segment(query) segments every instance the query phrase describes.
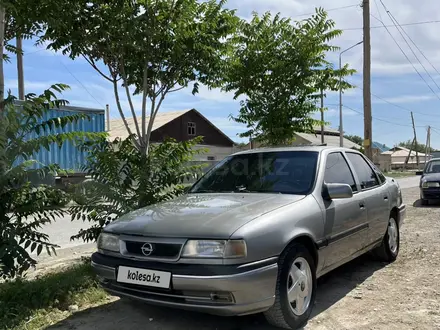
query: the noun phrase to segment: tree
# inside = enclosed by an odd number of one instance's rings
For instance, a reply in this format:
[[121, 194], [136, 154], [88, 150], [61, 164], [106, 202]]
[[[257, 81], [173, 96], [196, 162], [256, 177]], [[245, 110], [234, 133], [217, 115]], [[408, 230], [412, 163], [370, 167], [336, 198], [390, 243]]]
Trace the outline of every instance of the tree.
[[64, 213], [61, 207], [53, 204], [53, 198], [58, 199], [59, 195], [54, 188], [44, 185], [32, 184], [32, 178], [43, 179], [49, 175], [54, 175], [62, 170], [55, 164], [40, 164], [34, 159], [35, 155], [39, 150], [44, 148], [48, 149], [62, 146], [67, 141], [78, 143], [86, 140], [94, 141], [104, 138], [105, 134], [81, 132], [59, 132], [66, 126], [88, 117], [80, 114], [56, 118], [48, 118], [47, 111], [65, 104], [65, 100], [58, 100], [55, 93], [64, 91], [68, 86], [58, 84], [45, 91], [40, 95], [28, 94], [25, 101], [18, 106], [15, 102], [15, 97], [9, 95], [7, 99], [3, 101], [4, 111], [0, 113], [0, 265], [0, 277], [13, 277], [21, 274], [36, 263], [35, 259], [29, 254], [27, 248], [40, 254], [45, 248], [49, 254], [56, 246], [48, 242], [48, 236], [38, 230], [42, 227]]
[[92, 178], [77, 186], [78, 192], [76, 199], [78, 205], [71, 207], [70, 212], [72, 219], [87, 221], [93, 224], [89, 229], [82, 230], [71, 239], [81, 238], [85, 241], [95, 241], [104, 226], [131, 211], [157, 203], [169, 200], [183, 193], [185, 180], [191, 178], [200, 173], [202, 165], [194, 165], [190, 162], [194, 156], [206, 150], [193, 148], [201, 139], [197, 138], [191, 141], [177, 143], [173, 140], [168, 140], [160, 144], [153, 145], [148, 156], [140, 154], [130, 139], [122, 140], [117, 139], [112, 142], [103, 141], [99, 144], [86, 143], [84, 147], [89, 151], [89, 161], [83, 170]]
[[363, 146], [363, 138], [357, 135], [344, 135], [345, 138], [360, 146]]
[[[282, 144], [291, 141], [295, 132], [311, 131], [320, 121], [314, 120], [311, 115], [319, 109], [317, 101], [320, 96], [320, 90], [337, 90], [339, 86], [339, 78], [353, 73], [346, 64], [341, 70], [335, 70], [325, 58], [327, 52], [339, 49], [329, 44], [331, 40], [341, 35], [342, 31], [334, 29], [335, 23], [327, 18], [326, 11], [317, 8], [315, 16], [299, 22], [293, 22], [289, 19], [283, 18], [278, 14], [273, 17], [269, 12], [260, 17], [256, 13], [250, 22], [242, 21], [240, 31], [235, 41], [236, 47], [235, 53], [230, 62], [228, 75], [222, 89], [235, 92], [235, 98], [242, 96], [246, 99], [241, 102], [238, 116], [232, 118], [236, 121], [247, 125], [248, 130], [239, 136], [243, 137], [252, 137], [270, 145]], [[351, 86], [343, 80], [342, 85], [343, 90]]]
[[[426, 153], [426, 149], [427, 147], [425, 144], [417, 143], [417, 147], [418, 148], [414, 149], [415, 147], [412, 142], [412, 140], [409, 140], [401, 142], [398, 145], [405, 148], [410, 149], [415, 153], [415, 151], [419, 152], [420, 153]], [[432, 148], [431, 147], [428, 151], [428, 153], [431, 153], [436, 151], [436, 149]]]
[[[104, 79], [112, 84], [118, 111], [130, 136], [134, 137], [133, 142], [138, 150], [147, 156], [150, 145], [150, 137], [155, 119], [165, 98], [172, 93], [192, 85], [193, 94], [197, 93], [199, 83], [214, 86], [225, 70], [225, 58], [231, 50], [229, 41], [237, 27], [239, 20], [233, 11], [222, 8], [226, 1], [168, 0], [120, 0], [116, 1], [96, 0], [92, 2], [60, 0], [55, 6], [60, 9], [59, 15], [45, 19], [45, 31], [41, 33], [39, 42], [49, 42], [48, 48], [68, 55], [72, 58], [83, 57]], [[121, 86], [125, 92], [134, 122], [134, 131], [129, 124], [120, 99], [119, 90]], [[141, 95], [142, 105], [139, 114], [132, 100], [133, 94]], [[147, 100], [149, 104], [147, 111]]]

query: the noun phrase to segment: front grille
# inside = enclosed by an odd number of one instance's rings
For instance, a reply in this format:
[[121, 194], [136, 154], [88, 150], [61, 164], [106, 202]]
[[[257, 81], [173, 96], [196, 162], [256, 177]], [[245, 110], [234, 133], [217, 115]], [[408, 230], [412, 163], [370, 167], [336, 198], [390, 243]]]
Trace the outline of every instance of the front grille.
[[182, 244], [162, 243], [151, 243], [152, 253], [146, 256], [142, 251], [142, 247], [147, 243], [145, 242], [131, 241], [125, 241], [126, 249], [130, 255], [146, 257], [155, 258], [159, 258], [174, 259], [179, 257], [180, 251], [182, 247]]

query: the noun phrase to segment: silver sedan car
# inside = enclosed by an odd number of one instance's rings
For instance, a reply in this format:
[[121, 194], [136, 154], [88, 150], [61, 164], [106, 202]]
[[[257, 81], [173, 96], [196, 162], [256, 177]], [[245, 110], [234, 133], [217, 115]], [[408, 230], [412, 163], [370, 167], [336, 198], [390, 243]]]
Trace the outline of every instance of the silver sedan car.
[[400, 239], [399, 230], [406, 214], [399, 185], [394, 179], [386, 178], [362, 153], [342, 148], [316, 147], [297, 147], [250, 150], [229, 156], [204, 175], [186, 194], [175, 199], [129, 213], [106, 227], [98, 239], [98, 251], [92, 255], [92, 265], [104, 288], [113, 294], [159, 305], [228, 316], [263, 312], [270, 323], [281, 328], [296, 329], [307, 323], [315, 301], [317, 278], [372, 249], [382, 261], [391, 262], [398, 256]]

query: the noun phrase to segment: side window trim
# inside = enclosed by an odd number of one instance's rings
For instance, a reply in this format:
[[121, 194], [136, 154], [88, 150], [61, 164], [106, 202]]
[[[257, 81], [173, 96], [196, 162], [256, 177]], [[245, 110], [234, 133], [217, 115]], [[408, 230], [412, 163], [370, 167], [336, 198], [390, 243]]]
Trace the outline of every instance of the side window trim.
[[325, 158], [324, 174], [323, 179], [323, 183], [327, 183], [325, 181], [325, 172], [327, 164], [328, 157], [333, 154], [339, 154], [346, 163], [347, 167], [351, 174], [354, 182], [356, 186], [356, 191], [353, 191], [353, 194], [356, 194], [361, 191], [360, 189], [360, 185], [358, 182], [352, 167], [349, 165], [351, 165], [348, 160], [344, 152], [338, 151], [335, 151], [328, 153]]
[[[354, 152], [348, 151], [350, 152], [345, 152], [347, 160], [349, 161], [352, 168], [353, 168], [357, 178], [360, 190], [361, 191], [367, 191], [375, 189], [380, 188], [382, 185], [375, 170], [372, 168], [369, 162], [364, 155], [356, 152]], [[348, 154], [350, 154], [359, 155], [367, 164], [370, 169], [374, 174], [376, 178], [377, 182], [379, 182], [379, 184], [371, 187], [365, 188], [364, 187], [362, 190], [361, 183], [357, 174], [356, 170], [355, 170], [353, 165], [348, 158]]]

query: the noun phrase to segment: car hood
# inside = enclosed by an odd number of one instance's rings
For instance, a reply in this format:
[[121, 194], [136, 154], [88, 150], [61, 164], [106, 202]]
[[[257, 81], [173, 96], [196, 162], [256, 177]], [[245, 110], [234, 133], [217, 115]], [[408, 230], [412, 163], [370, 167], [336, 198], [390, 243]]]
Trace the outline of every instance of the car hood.
[[421, 181], [433, 181], [440, 182], [440, 173], [425, 173], [421, 179]]
[[118, 220], [106, 226], [105, 231], [120, 234], [124, 234], [161, 237], [206, 238], [229, 238], [238, 228], [260, 216], [276, 209], [303, 199], [304, 195], [293, 195], [246, 193], [231, 193], [227, 194], [190, 194], [184, 195], [170, 201], [161, 203], [131, 212], [123, 216]]

